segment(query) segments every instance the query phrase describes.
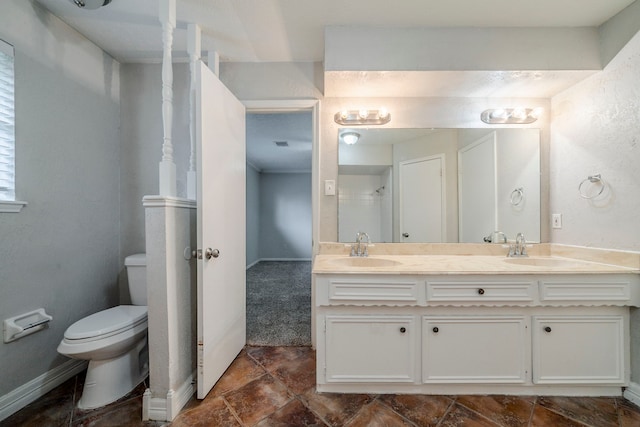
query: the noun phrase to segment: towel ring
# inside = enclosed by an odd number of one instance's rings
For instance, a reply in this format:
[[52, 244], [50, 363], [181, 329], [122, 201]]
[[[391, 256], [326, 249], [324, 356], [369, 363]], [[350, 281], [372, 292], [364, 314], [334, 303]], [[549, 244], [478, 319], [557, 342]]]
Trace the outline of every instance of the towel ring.
[[[605, 183], [600, 174], [590, 175], [580, 183], [578, 189], [581, 197], [585, 199], [592, 199], [597, 197], [603, 193], [605, 187]], [[588, 195], [583, 189], [584, 184], [588, 182], [593, 183], [600, 183], [601, 185], [600, 191], [596, 194], [592, 195]]]
[[520, 187], [513, 190], [510, 196], [510, 201], [511, 205], [516, 206], [520, 205], [524, 199], [524, 192], [522, 187]]

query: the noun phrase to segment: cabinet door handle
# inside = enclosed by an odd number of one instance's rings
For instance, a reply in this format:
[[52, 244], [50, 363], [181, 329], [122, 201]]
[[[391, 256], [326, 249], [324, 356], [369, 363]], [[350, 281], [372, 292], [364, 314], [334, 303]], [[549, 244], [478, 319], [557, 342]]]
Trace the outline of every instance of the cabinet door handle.
[[439, 328], [437, 327], [433, 327], [432, 331], [435, 333], [438, 333], [439, 332]]
[[483, 288], [479, 288], [478, 291], [477, 291], [479, 295], [484, 295], [485, 291]]
[[405, 327], [401, 327], [400, 330], [401, 333], [405, 333], [406, 332], [406, 328]]
[[544, 326], [544, 331], [548, 333], [550, 333], [552, 330], [552, 328], [548, 326], [546, 326], [545, 328]]

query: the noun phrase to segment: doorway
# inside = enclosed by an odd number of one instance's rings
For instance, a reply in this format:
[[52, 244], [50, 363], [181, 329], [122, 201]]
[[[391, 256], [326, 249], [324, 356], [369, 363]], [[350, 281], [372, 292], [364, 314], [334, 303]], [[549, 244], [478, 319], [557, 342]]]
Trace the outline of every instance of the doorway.
[[256, 111], [249, 108], [246, 115], [247, 155], [247, 344], [265, 346], [311, 345], [311, 270], [313, 221], [312, 216], [312, 168], [314, 133], [314, 123], [313, 110], [309, 108], [283, 111], [269, 109]]

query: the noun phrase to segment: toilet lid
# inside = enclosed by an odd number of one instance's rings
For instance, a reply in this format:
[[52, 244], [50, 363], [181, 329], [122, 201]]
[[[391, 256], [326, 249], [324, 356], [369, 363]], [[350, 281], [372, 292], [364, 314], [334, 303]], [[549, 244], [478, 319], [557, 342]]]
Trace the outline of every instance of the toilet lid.
[[123, 329], [131, 328], [147, 319], [147, 306], [143, 306], [121, 305], [95, 313], [76, 322], [67, 329], [64, 335], [65, 339], [83, 339], [105, 335]]

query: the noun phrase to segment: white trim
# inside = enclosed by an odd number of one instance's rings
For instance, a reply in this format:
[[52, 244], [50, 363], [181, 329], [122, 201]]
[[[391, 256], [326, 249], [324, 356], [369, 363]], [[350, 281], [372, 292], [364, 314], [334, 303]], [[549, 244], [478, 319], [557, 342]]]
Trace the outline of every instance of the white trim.
[[195, 371], [186, 379], [176, 392], [170, 391], [167, 395], [167, 405], [169, 409], [167, 421], [171, 421], [178, 415], [180, 411], [187, 403], [195, 393]]
[[19, 213], [28, 203], [23, 201], [0, 201], [0, 213]]
[[186, 208], [195, 209], [197, 205], [195, 200], [181, 198], [168, 196], [148, 195], [144, 196], [142, 201], [145, 208], [152, 207], [167, 207]]
[[3, 420], [26, 406], [40, 398], [53, 389], [79, 373], [86, 369], [88, 361], [71, 359], [52, 369], [6, 394], [0, 397], [0, 420]]
[[195, 391], [194, 383], [195, 373], [192, 373], [182, 384], [177, 391], [169, 390], [165, 398], [152, 398], [150, 389], [146, 389], [143, 395], [142, 420], [172, 421], [178, 415], [180, 411], [192, 397]]
[[260, 262], [261, 262], [261, 259], [259, 259], [255, 261], [248, 265], [247, 266], [246, 268], [247, 270], [254, 266]]
[[634, 404], [640, 407], [640, 384], [635, 382], [630, 382], [628, 387], [624, 391], [623, 396], [628, 400]]
[[158, 420], [165, 421], [167, 412], [167, 400], [163, 398], [152, 398], [150, 389], [147, 388], [143, 394], [142, 413], [142, 417], [143, 421], [152, 420]]

